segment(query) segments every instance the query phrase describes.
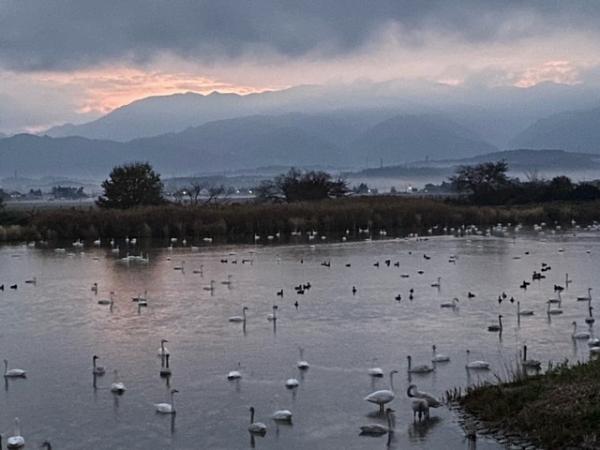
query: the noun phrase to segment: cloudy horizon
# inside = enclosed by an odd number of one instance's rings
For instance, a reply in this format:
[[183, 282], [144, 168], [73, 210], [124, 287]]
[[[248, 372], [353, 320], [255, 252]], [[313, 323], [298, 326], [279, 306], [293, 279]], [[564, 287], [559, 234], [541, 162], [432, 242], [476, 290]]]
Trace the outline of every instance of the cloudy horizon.
[[142, 97], [187, 92], [231, 92], [243, 94], [310, 84], [347, 84], [359, 81], [385, 82], [390, 80], [486, 88], [509, 86], [527, 88], [545, 82], [598, 88], [597, 76], [600, 65], [599, 33], [600, 3], [590, 2], [509, 1], [491, 5], [481, 1], [466, 1], [456, 5], [441, 1], [414, 2], [404, 1], [335, 1], [298, 3], [263, 0], [250, 2], [142, 1], [66, 1], [46, 2], [9, 0], [0, 4], [0, 132], [37, 131], [56, 124], [86, 122]]

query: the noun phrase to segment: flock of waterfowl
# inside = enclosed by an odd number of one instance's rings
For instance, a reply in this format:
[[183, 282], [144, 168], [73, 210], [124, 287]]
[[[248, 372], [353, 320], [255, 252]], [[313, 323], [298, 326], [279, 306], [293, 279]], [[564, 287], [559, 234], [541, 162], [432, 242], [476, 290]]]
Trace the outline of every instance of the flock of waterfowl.
[[[378, 419], [385, 419], [385, 424], [371, 423], [360, 427], [360, 434], [376, 436], [393, 433], [396, 421], [394, 409], [388, 407], [396, 397], [394, 376], [399, 370], [390, 370], [389, 375], [389, 388], [377, 390], [367, 395], [363, 400], [378, 406]], [[585, 287], [587, 293], [573, 298], [579, 302], [587, 302], [587, 314], [582, 320], [587, 326], [587, 330], [576, 321], [572, 322], [573, 330], [570, 337], [575, 341], [586, 341], [591, 354], [600, 354], [600, 339], [593, 335], [592, 287]], [[406, 389], [415, 421], [429, 420], [430, 409], [442, 406], [442, 401], [435, 395], [420, 390], [411, 382]], [[450, 356], [438, 352], [436, 345], [432, 345], [431, 363], [415, 364], [411, 355], [406, 355], [406, 371], [408, 375], [426, 375], [437, 370], [437, 366], [451, 363]], [[563, 296], [573, 282], [567, 274], [563, 285], [556, 284], [552, 286], [553, 295], [548, 297], [544, 311], [549, 316], [563, 314]], [[497, 298], [499, 306], [505, 301], [515, 307], [511, 314], [519, 321], [523, 318], [543, 314], [538, 310], [522, 308], [520, 300], [501, 291]], [[299, 306], [298, 298], [311, 290], [312, 282], [304, 282], [295, 286], [285, 287], [273, 293], [274, 297], [286, 300], [292, 294], [295, 308]], [[488, 235], [493, 232], [504, 232], [509, 228], [503, 224], [492, 229], [480, 230], [475, 226], [443, 230], [450, 233], [461, 235]], [[171, 352], [166, 347], [167, 340], [162, 338], [158, 352], [161, 362], [160, 377], [169, 377], [173, 374], [170, 365]], [[526, 280], [514, 288], [526, 290], [532, 282], [543, 283], [547, 272], [553, 269], [546, 263], [541, 261], [541, 267], [533, 270], [530, 281]], [[154, 404], [155, 411], [160, 414], [176, 415], [175, 399], [178, 389], [169, 389], [169, 401]], [[248, 431], [254, 436], [264, 436], [269, 428], [265, 423], [255, 420], [256, 410], [250, 405]], [[466, 356], [464, 368], [468, 371], [491, 371], [491, 365], [488, 361], [471, 359], [471, 350], [464, 349]], [[15, 418], [15, 431], [7, 440], [8, 449], [24, 448], [26, 442], [19, 432], [19, 420]], [[439, 303], [440, 308], [447, 310], [468, 307], [468, 302], [456, 296]], [[250, 319], [247, 314], [250, 307], [242, 306], [240, 315], [224, 316], [223, 321], [240, 324], [244, 327]], [[269, 416], [273, 421], [291, 423], [293, 415], [289, 409], [277, 409]], [[524, 369], [541, 369], [541, 362], [527, 357], [528, 348], [524, 346], [520, 363]], [[503, 333], [505, 314], [499, 314], [497, 322], [482, 326], [482, 332]], [[119, 378], [117, 370], [113, 370], [114, 379], [109, 390], [116, 395], [123, 395], [128, 389]], [[95, 388], [97, 378], [106, 374], [106, 368], [100, 365], [98, 355], [92, 355], [92, 368]], [[8, 378], [26, 378], [26, 370], [9, 367], [6, 358], [4, 376]], [[118, 261], [125, 263], [149, 263], [149, 255], [132, 255], [128, 253]], [[244, 377], [241, 362], [224, 376], [227, 380], [238, 382]], [[298, 346], [299, 358], [296, 364], [297, 371], [309, 371], [310, 365], [304, 357], [304, 348]], [[149, 305], [148, 290], [131, 298], [140, 309]], [[263, 317], [274, 326], [279, 319], [279, 305], [273, 303], [270, 313]], [[386, 375], [382, 368], [373, 366], [365, 370], [365, 374], [373, 378], [382, 378]], [[393, 298], [396, 302], [411, 301], [418, 295], [412, 286], [405, 297], [400, 293]], [[110, 289], [108, 298], [97, 300], [98, 305], [108, 305], [112, 311], [116, 294]], [[372, 264], [375, 268], [386, 267], [400, 267], [399, 262], [387, 259], [382, 262], [376, 261]], [[291, 390], [298, 388], [300, 382], [295, 378], [288, 378], [283, 383], [284, 387]], [[224, 264], [238, 264], [238, 257], [231, 254], [219, 261]], [[430, 288], [440, 290], [443, 283], [442, 277], [437, 277], [430, 284]], [[175, 271], [186, 273], [186, 262], [182, 260], [172, 267]], [[217, 281], [212, 280], [202, 289], [211, 293], [215, 292]], [[233, 278], [230, 273], [220, 284], [230, 287], [234, 284]], [[463, 295], [469, 300], [479, 298], [479, 293], [470, 290]], [[249, 257], [240, 259], [241, 264], [253, 264], [255, 256], [251, 252]], [[123, 252], [112, 239], [110, 243], [112, 253], [118, 254]], [[352, 285], [350, 291], [352, 295], [357, 295], [362, 286]], [[450, 254], [448, 263], [456, 264], [460, 256]], [[95, 296], [101, 291], [97, 282], [90, 287]], [[332, 260], [321, 261], [321, 266], [332, 269]], [[34, 276], [24, 282], [35, 286], [39, 282]], [[76, 241], [71, 245], [75, 248], [84, 248], [84, 242]], [[201, 265], [191, 271], [195, 274], [202, 274], [204, 269]], [[308, 237], [311, 242], [318, 237], [319, 233], [309, 233]], [[170, 242], [169, 250], [179, 241], [174, 237]], [[19, 286], [15, 283], [6, 286], [10, 289], [17, 290]], [[47, 441], [42, 444], [43, 448], [52, 449], [51, 444]], [[126, 240], [129, 245], [136, 245], [136, 238]], [[538, 232], [545, 229], [545, 224], [534, 228]], [[401, 273], [398, 277], [409, 278], [410, 273]], [[93, 241], [93, 246], [102, 246], [102, 241]], [[57, 253], [66, 253], [65, 248], [56, 248]], [[270, 241], [280, 237], [275, 235], [266, 237]], [[432, 257], [423, 253], [423, 259], [428, 260]], [[205, 243], [213, 242], [211, 238], [204, 238]], [[198, 247], [190, 246], [191, 251], [197, 251]], [[255, 236], [254, 241], [259, 241], [261, 237]], [[423, 270], [417, 270], [417, 274], [423, 274]], [[6, 288], [2, 283], [0, 292]], [[188, 242], [184, 241], [180, 244], [186, 246]], [[345, 263], [344, 267], [350, 267], [350, 263]], [[299, 263], [304, 264], [304, 260], [300, 258]], [[430, 235], [438, 230], [432, 229]], [[521, 230], [517, 225], [514, 230]]]

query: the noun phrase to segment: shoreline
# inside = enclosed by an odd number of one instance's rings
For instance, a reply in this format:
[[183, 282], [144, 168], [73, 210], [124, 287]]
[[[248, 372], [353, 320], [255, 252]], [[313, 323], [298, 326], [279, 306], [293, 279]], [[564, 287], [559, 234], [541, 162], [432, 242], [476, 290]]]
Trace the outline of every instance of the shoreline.
[[563, 449], [600, 449], [600, 359], [595, 358], [587, 362], [570, 365], [566, 362], [551, 367], [543, 374], [529, 376], [521, 372], [514, 375], [511, 381], [494, 384], [487, 383], [467, 389], [464, 394], [447, 393], [447, 397], [467, 416], [465, 423], [470, 422], [474, 428], [473, 432], [484, 430], [486, 434], [496, 435], [510, 443], [513, 441], [526, 443], [527, 448]]
[[600, 201], [547, 203], [513, 206], [480, 206], [423, 198], [404, 198], [374, 197], [369, 199], [359, 198], [334, 199], [316, 202], [261, 204], [252, 203], [205, 206], [193, 206], [169, 205], [122, 210], [91, 208], [62, 208], [46, 210], [0, 210], [0, 241], [80, 239], [88, 240], [132, 237], [162, 239], [174, 237], [197, 241], [207, 238], [225, 242], [254, 242], [255, 235], [265, 240], [269, 236], [289, 236], [296, 232], [316, 232], [312, 239], [316, 241], [321, 235], [353, 238], [371, 236], [405, 236], [416, 233], [425, 235], [434, 234], [445, 227], [457, 230], [467, 226], [492, 227], [498, 224], [527, 225], [546, 223], [551, 227], [577, 224], [588, 225], [600, 220]]

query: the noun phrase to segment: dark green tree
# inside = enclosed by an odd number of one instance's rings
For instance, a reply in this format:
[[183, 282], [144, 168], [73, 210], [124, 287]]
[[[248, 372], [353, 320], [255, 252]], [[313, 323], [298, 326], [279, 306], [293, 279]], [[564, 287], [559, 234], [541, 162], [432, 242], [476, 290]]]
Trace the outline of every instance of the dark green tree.
[[318, 171], [314, 171], [302, 172], [298, 169], [292, 168], [285, 174], [278, 175], [274, 180], [263, 180], [255, 190], [258, 200], [264, 200], [277, 201], [284, 200], [288, 202], [307, 201], [320, 200], [333, 197], [339, 197], [344, 195], [349, 191], [346, 182], [341, 179], [334, 180], [329, 173]]
[[457, 191], [469, 194], [472, 200], [478, 203], [495, 203], [498, 199], [498, 193], [509, 186], [511, 182], [507, 175], [508, 165], [505, 160], [496, 162], [486, 162], [472, 166], [461, 166], [457, 169], [456, 174], [449, 179], [453, 186]]
[[162, 195], [163, 185], [159, 175], [152, 168], [149, 163], [133, 163], [115, 167], [111, 172], [108, 179], [103, 182], [104, 195], [98, 198], [97, 205], [104, 208], [114, 208], [125, 209], [139, 206], [158, 205], [164, 203]]

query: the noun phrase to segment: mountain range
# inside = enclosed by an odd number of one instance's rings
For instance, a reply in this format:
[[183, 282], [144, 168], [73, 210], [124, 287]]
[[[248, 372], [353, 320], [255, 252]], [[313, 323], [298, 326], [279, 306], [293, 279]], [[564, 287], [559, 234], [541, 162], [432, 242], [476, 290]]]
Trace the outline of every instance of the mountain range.
[[394, 164], [404, 163], [427, 155], [438, 158], [446, 156], [464, 157], [491, 151], [496, 149], [464, 128], [442, 117], [423, 115], [399, 115], [379, 122], [376, 113], [370, 116], [338, 113], [333, 115], [286, 114], [279, 116], [254, 116], [209, 122], [177, 133], [170, 133], [123, 142], [77, 137], [56, 138], [23, 134], [0, 140], [0, 154], [4, 163], [0, 167], [0, 177], [15, 172], [30, 175], [56, 174], [67, 175], [105, 176], [115, 164], [139, 160], [151, 162], [159, 172], [170, 174], [212, 173], [275, 165], [354, 167], [364, 164], [366, 159], [379, 163]]
[[543, 83], [531, 88], [471, 88], [429, 84], [416, 86], [389, 82], [360, 84], [341, 87], [323, 86], [301, 86], [283, 90], [245, 95], [215, 93], [208, 95], [189, 93], [145, 98], [119, 108], [93, 122], [51, 128], [43, 135], [23, 134], [0, 138], [0, 177], [16, 172], [28, 176], [54, 175], [59, 176], [105, 177], [113, 166], [130, 161], [149, 161], [161, 173], [171, 176], [233, 172], [265, 166], [333, 167], [347, 169], [404, 164], [419, 160], [441, 160], [470, 158], [507, 148], [554, 149], [600, 154], [600, 100], [596, 93], [580, 86], [568, 86]]

